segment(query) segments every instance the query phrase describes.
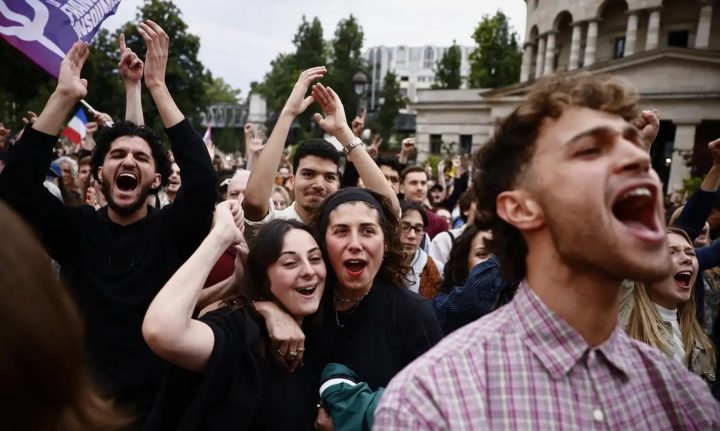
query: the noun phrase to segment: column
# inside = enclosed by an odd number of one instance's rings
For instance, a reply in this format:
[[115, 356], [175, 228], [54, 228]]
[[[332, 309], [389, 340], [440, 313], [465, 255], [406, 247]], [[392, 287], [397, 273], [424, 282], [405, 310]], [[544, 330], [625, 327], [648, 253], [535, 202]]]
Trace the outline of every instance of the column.
[[706, 49], [708, 48], [710, 38], [712, 17], [713, 11], [712, 4], [706, 4], [701, 7], [695, 42], [695, 48]]
[[543, 75], [543, 69], [545, 54], [545, 36], [541, 35], [538, 39], [538, 47], [536, 60], [535, 71], [535, 78], [538, 78]]
[[655, 9], [650, 11], [647, 34], [646, 39], [646, 43], [645, 50], [650, 50], [654, 49], [658, 47], [660, 27], [660, 9]]
[[555, 64], [555, 49], [556, 31], [548, 32], [546, 46], [546, 52], [544, 64], [544, 68], [543, 75], [548, 75], [553, 73]]
[[637, 40], [638, 22], [638, 15], [636, 11], [630, 11], [628, 17], [625, 43], [624, 52], [624, 56], [629, 56], [634, 54]]
[[586, 67], [591, 66], [595, 61], [596, 46], [597, 42], [598, 25], [598, 21], [589, 21], [588, 26], [586, 40], [585, 56], [584, 57], [583, 66]]
[[681, 153], [694, 150], [695, 138], [696, 124], [676, 124], [676, 129], [670, 173], [668, 187], [669, 191], [680, 189], [683, 187], [683, 179], [689, 178], [691, 173], [690, 168], [686, 165]]
[[572, 28], [571, 45], [569, 63], [568, 70], [574, 70], [579, 67], [580, 53], [581, 31], [581, 23], [573, 23]]
[[524, 48], [522, 62], [520, 82], [525, 82], [529, 80], [530, 76], [530, 71], [532, 64], [531, 65], [532, 59], [532, 52], [534, 44], [528, 42], [524, 43]]

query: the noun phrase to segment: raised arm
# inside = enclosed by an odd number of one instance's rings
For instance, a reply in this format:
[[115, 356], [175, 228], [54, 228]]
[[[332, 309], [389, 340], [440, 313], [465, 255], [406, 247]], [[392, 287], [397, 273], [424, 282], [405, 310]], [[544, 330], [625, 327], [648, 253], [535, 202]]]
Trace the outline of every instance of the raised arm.
[[236, 201], [225, 201], [217, 206], [214, 218], [214, 225], [210, 233], [195, 252], [166, 283], [152, 302], [145, 316], [142, 329], [143, 335], [150, 348], [161, 357], [184, 368], [195, 371], [202, 371], [211, 355], [214, 345], [214, 334], [209, 326], [191, 317], [202, 291], [203, 285], [209, 273], [226, 248], [231, 245], [241, 243], [243, 239], [242, 233], [243, 219], [242, 212]]
[[33, 129], [46, 134], [55, 136], [63, 126], [67, 116], [76, 104], [87, 95], [87, 80], [80, 78], [82, 68], [89, 55], [89, 45], [84, 42], [75, 42], [61, 63], [57, 86], [40, 115], [32, 125]]
[[313, 87], [312, 95], [326, 114], [325, 118], [316, 113], [314, 117], [316, 122], [328, 133], [332, 134], [348, 151], [348, 158], [354, 165], [366, 188], [382, 194], [390, 200], [396, 213], [401, 213], [398, 199], [382, 172], [363, 146], [359, 145], [348, 148], [355, 138], [353, 132], [347, 123], [343, 105], [338, 95], [329, 87], [325, 87], [320, 83]]
[[720, 186], [720, 139], [716, 139], [708, 144], [708, 148], [714, 159], [714, 163], [703, 180], [699, 189], [689, 198], [675, 224], [675, 226], [686, 231], [692, 240], [699, 236], [717, 200], [717, 191]]
[[274, 128], [263, 149], [254, 162], [243, 203], [243, 208], [248, 220], [255, 221], [263, 219], [269, 211], [269, 202], [276, 173], [283, 154], [284, 146], [292, 123], [296, 117], [307, 109], [313, 101], [312, 96], [305, 97], [308, 89], [312, 82], [321, 78], [325, 75], [326, 69], [323, 65], [305, 70], [300, 75], [278, 118]]
[[644, 110], [638, 118], [632, 121], [632, 124], [640, 130], [642, 140], [646, 150], [650, 152], [653, 143], [659, 131], [660, 123], [659, 116], [660, 118], [660, 111], [656, 110]]
[[138, 31], [145, 41], [147, 48], [144, 70], [145, 82], [157, 108], [165, 128], [170, 128], [183, 120], [184, 116], [175, 103], [169, 91], [165, 82], [166, 69], [169, 49], [169, 37], [160, 26], [152, 21], [148, 20], [139, 24]]
[[73, 254], [77, 236], [83, 222], [82, 213], [91, 210], [87, 207], [66, 207], [43, 187], [52, 156], [52, 150], [57, 141], [58, 132], [64, 124], [68, 114], [87, 93], [87, 82], [79, 76], [89, 53], [88, 45], [83, 42], [76, 42], [68, 52], [61, 64], [56, 90], [52, 94], [39, 117], [34, 122], [30, 121], [19, 140], [10, 150], [6, 166], [0, 178], [0, 199], [4, 200], [28, 222], [35, 229], [50, 255], [61, 263]]
[[118, 64], [118, 69], [125, 88], [126, 98], [126, 103], [125, 120], [130, 121], [138, 125], [144, 125], [144, 118], [142, 109], [141, 90], [141, 81], [143, 74], [143, 61], [129, 48], [125, 45], [125, 35], [121, 33], [118, 39], [120, 56], [120, 60]]

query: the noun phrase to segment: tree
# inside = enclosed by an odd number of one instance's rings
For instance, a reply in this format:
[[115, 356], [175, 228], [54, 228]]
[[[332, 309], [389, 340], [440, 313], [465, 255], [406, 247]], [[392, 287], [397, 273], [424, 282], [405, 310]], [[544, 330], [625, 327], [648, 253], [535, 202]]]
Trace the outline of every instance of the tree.
[[453, 45], [446, 51], [438, 64], [435, 74], [436, 83], [431, 87], [435, 89], [459, 89], [462, 83], [461, 72], [461, 49], [453, 40]]
[[232, 88], [229, 84], [225, 82], [223, 78], [217, 77], [211, 77], [210, 81], [204, 82], [204, 89], [207, 100], [211, 103], [227, 103], [236, 104], [238, 101], [240, 90]]
[[295, 57], [296, 64], [298, 69], [303, 70], [313, 67], [326, 65], [325, 45], [323, 37], [323, 29], [320, 20], [315, 16], [310, 24], [303, 15], [301, 23], [294, 37], [293, 42], [296, 48]]
[[[205, 93], [206, 87], [212, 78], [198, 58], [200, 39], [187, 31], [188, 27], [181, 17], [181, 12], [171, 1], [159, 0], [147, 0], [139, 9], [134, 22], [129, 22], [122, 26], [121, 30], [125, 33], [127, 46], [144, 58], [145, 48], [144, 42], [137, 31], [137, 22], [148, 19], [152, 20], [160, 25], [170, 38], [170, 48], [166, 72], [166, 81], [168, 88], [179, 108], [197, 127], [200, 123], [200, 115], [207, 107], [209, 103]], [[162, 130], [162, 122], [156, 110], [147, 108], [154, 106], [148, 91], [143, 91], [143, 102], [146, 124], [157, 130]]]
[[519, 79], [522, 55], [518, 46], [516, 33], [511, 30], [507, 16], [499, 11], [492, 17], [485, 15], [474, 32], [473, 37], [477, 45], [475, 49], [470, 55], [471, 68], [469, 84], [471, 88], [496, 88], [517, 83]]
[[382, 94], [383, 100], [377, 114], [377, 122], [382, 137], [387, 143], [394, 130], [396, 120], [400, 109], [406, 105], [406, 101], [401, 92], [397, 76], [389, 70], [384, 77]]
[[359, 72], [364, 73], [367, 77], [368, 73], [367, 65], [361, 53], [364, 37], [364, 32], [354, 16], [350, 15], [347, 19], [343, 19], [338, 23], [332, 43], [332, 49], [331, 53], [332, 59], [327, 78], [328, 82], [338, 95], [344, 104], [347, 118], [349, 123], [356, 116], [358, 109], [358, 97], [354, 91], [353, 76]]

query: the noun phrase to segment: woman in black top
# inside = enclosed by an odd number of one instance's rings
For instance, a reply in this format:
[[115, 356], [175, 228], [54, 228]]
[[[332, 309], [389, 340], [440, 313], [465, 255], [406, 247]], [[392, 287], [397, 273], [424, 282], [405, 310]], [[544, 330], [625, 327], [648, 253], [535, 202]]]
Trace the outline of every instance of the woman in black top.
[[[317, 376], [309, 366], [300, 366], [290, 374], [287, 361], [298, 356], [300, 348], [284, 344], [278, 349], [270, 347], [269, 339], [248, 307], [225, 307], [209, 313], [196, 320], [191, 318], [205, 279], [216, 260], [231, 245], [244, 244], [241, 230], [243, 219], [238, 203], [228, 201], [217, 206], [212, 231], [194, 254], [165, 285], [148, 309], [143, 325], [143, 334], [149, 346], [160, 356], [176, 365], [167, 374], [146, 429], [192, 430], [259, 429], [311, 429], [315, 418], [318, 382]], [[299, 326], [307, 329], [307, 318], [318, 311], [324, 289], [326, 270], [317, 242], [306, 227], [295, 221], [275, 220], [262, 229], [262, 241], [247, 256], [247, 264], [235, 269], [248, 274], [237, 274], [239, 279], [245, 279], [243, 296], [250, 300], [266, 299], [287, 312]], [[241, 260], [247, 251], [240, 249]]]
[[328, 265], [328, 286], [332, 289], [333, 307], [327, 307], [321, 326], [313, 333], [308, 345], [308, 355], [314, 365], [322, 366], [332, 362], [343, 364], [352, 370], [374, 390], [386, 386], [394, 375], [440, 340], [442, 332], [430, 303], [405, 287], [410, 268], [403, 264], [404, 254], [399, 238], [399, 220], [387, 199], [376, 193], [365, 189], [347, 188], [339, 191], [327, 199], [321, 207], [315, 225], [320, 234], [323, 254]]

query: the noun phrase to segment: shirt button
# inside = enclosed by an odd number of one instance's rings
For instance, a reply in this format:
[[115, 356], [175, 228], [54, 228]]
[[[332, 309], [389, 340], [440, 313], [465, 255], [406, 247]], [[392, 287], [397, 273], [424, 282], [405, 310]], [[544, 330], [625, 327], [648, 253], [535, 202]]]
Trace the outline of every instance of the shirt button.
[[600, 422], [604, 420], [604, 415], [602, 411], [598, 408], [595, 408], [593, 412], [593, 417], [595, 421]]

